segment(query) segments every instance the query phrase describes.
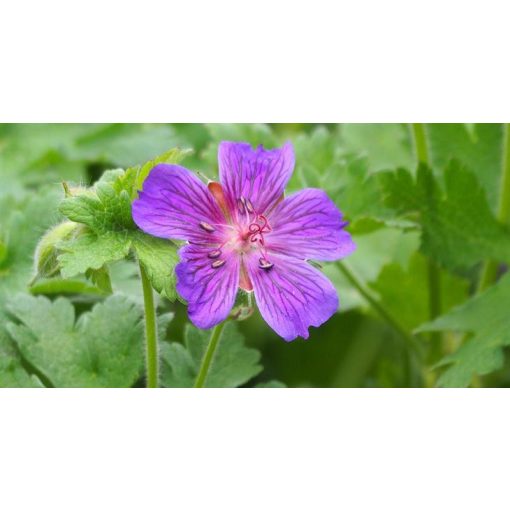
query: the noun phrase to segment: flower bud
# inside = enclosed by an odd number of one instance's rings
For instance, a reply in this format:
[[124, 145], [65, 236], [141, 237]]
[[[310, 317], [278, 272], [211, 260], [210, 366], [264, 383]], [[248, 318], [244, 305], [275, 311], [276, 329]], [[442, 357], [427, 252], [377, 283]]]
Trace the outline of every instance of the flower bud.
[[57, 247], [59, 242], [69, 239], [76, 231], [80, 227], [76, 222], [66, 221], [57, 225], [45, 233], [39, 242], [36, 249], [34, 257], [36, 275], [34, 279], [41, 277], [49, 277], [55, 275], [59, 270], [59, 264], [57, 258], [60, 252]]

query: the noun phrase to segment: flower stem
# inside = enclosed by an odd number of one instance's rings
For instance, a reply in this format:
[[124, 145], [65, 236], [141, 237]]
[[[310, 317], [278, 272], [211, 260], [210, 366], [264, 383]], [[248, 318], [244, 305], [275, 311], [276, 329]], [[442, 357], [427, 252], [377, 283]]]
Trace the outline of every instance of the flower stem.
[[[510, 224], [510, 125], [505, 123], [504, 128], [503, 152], [501, 174], [499, 190], [499, 198], [497, 216], [498, 220], [504, 224]], [[481, 292], [491, 285], [497, 279], [498, 263], [494, 261], [489, 260], [484, 263], [481, 272], [477, 292]]]
[[153, 290], [143, 265], [139, 263], [143, 292], [145, 316], [146, 364], [146, 385], [149, 389], [158, 387], [159, 375], [158, 344], [156, 322], [156, 315], [153, 296]]
[[224, 328], [226, 321], [223, 321], [215, 326], [213, 330], [204, 356], [202, 360], [201, 364], [196, 381], [194, 387], [199, 388], [204, 387], [205, 382], [210, 368], [211, 362], [219, 342], [223, 328]]
[[414, 352], [421, 356], [421, 347], [414, 336], [408, 333], [388, 311], [378, 302], [369, 289], [365, 287], [362, 283], [346, 265], [344, 262], [339, 261], [337, 264], [342, 273], [353, 286], [357, 288], [359, 292], [378, 314], [387, 322]]
[[[441, 304], [441, 277], [439, 268], [433, 259], [429, 258], [428, 263], [428, 279], [429, 301], [429, 319], [432, 320], [441, 314], [442, 307]], [[424, 124], [416, 123], [411, 125], [417, 161], [423, 165], [430, 166], [428, 146]], [[441, 332], [432, 332], [430, 335], [432, 359], [441, 355]]]

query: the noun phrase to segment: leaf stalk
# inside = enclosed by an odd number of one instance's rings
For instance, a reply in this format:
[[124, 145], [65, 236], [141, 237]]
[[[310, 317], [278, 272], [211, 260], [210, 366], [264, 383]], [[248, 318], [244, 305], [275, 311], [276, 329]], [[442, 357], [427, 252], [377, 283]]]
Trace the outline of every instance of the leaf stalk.
[[157, 388], [159, 381], [159, 360], [158, 343], [156, 323], [156, 316], [153, 293], [152, 287], [143, 264], [139, 263], [143, 294], [144, 303], [145, 329], [146, 366], [146, 386], [149, 388]]

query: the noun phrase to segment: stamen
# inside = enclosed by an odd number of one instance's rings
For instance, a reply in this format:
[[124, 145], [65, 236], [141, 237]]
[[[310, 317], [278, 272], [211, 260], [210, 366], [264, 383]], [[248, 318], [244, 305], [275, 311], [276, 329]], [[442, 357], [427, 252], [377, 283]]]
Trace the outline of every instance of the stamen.
[[215, 230], [211, 225], [203, 221], [199, 223], [199, 225], [200, 227], [207, 232], [211, 233], [215, 231]]
[[267, 270], [271, 269], [274, 265], [274, 264], [270, 262], [264, 257], [260, 257], [259, 260], [259, 267], [262, 269]]
[[221, 250], [217, 249], [219, 250], [214, 250], [209, 253], [208, 252], [208, 257], [212, 259], [214, 259], [218, 258], [221, 254], [222, 253]]
[[238, 209], [241, 215], [245, 213], [245, 203], [243, 198], [242, 197], [237, 200]]
[[211, 265], [212, 268], [216, 269], [224, 265], [227, 262], [223, 259], [218, 260], [214, 261]]
[[247, 209], [249, 213], [254, 213], [254, 209], [252, 204], [250, 200], [249, 199], [245, 199], [245, 203], [246, 209]]

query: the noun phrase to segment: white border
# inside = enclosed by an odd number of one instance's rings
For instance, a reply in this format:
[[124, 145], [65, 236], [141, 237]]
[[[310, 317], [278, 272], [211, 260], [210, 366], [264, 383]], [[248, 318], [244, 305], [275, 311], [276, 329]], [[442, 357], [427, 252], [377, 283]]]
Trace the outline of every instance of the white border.
[[0, 47], [2, 51], [0, 90], [0, 120], [4, 122], [404, 122], [504, 122], [510, 117], [508, 55], [509, 3], [496, 0], [430, 0], [425, 3], [406, 0], [309, 1], [239, 0], [121, 1], [90, 0], [86, 2], [16, 0], [0, 6]]
[[0, 507], [11, 510], [34, 508], [58, 510], [168, 508], [183, 510], [205, 508], [228, 510], [283, 509], [413, 509], [420, 510], [461, 508], [472, 509], [504, 507], [507, 496], [508, 427], [510, 415], [506, 390], [214, 390], [1, 390], [0, 453]]

